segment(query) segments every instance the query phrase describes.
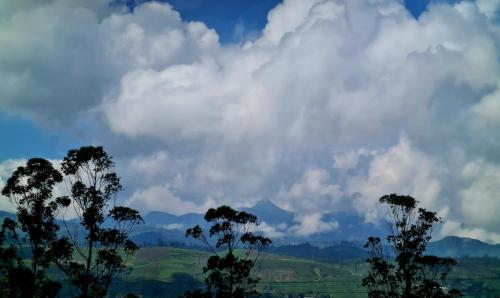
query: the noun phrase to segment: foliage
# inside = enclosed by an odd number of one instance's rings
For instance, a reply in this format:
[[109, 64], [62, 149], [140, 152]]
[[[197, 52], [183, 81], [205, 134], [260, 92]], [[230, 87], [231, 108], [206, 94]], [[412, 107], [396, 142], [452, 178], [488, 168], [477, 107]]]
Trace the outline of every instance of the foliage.
[[49, 297], [55, 297], [62, 287], [60, 283], [51, 280], [46, 276], [45, 271], [55, 260], [67, 258], [71, 255], [71, 247], [66, 238], [58, 238], [59, 226], [55, 223], [55, 218], [58, 208], [62, 206], [67, 206], [68, 202], [65, 198], [52, 199], [52, 194], [55, 184], [62, 181], [62, 175], [55, 169], [49, 161], [39, 158], [32, 158], [23, 166], [18, 167], [11, 176], [2, 190], [2, 194], [11, 199], [15, 206], [18, 224], [12, 220], [6, 218], [2, 227], [1, 239], [3, 243], [8, 233], [11, 241], [15, 241], [21, 246], [20, 238], [15, 231], [18, 226], [26, 236], [31, 250], [31, 269], [25, 267], [17, 254], [17, 250], [12, 243], [8, 248], [2, 248], [2, 268], [4, 279], [8, 284], [3, 291], [11, 291], [4, 296]]
[[125, 269], [125, 258], [133, 254], [138, 248], [128, 237], [133, 226], [142, 222], [142, 218], [136, 210], [126, 207], [116, 206], [116, 195], [122, 188], [119, 177], [113, 172], [114, 164], [112, 160], [102, 148], [89, 146], [68, 152], [62, 163], [62, 170], [68, 179], [71, 190], [71, 200], [84, 231], [82, 236], [79, 231], [68, 230], [78, 256], [82, 261], [72, 260], [61, 266], [72, 284], [80, 290], [79, 297], [105, 297], [114, 276]]
[[[187, 292], [185, 297], [213, 297], [212, 289], [215, 291], [215, 297], [219, 298], [234, 297], [249, 297], [257, 294], [256, 288], [259, 278], [252, 277], [251, 271], [259, 257], [259, 254], [262, 248], [271, 244], [271, 239], [250, 232], [252, 227], [258, 225], [258, 221], [255, 215], [241, 211], [237, 211], [228, 206], [221, 206], [216, 209], [212, 208], [207, 211], [204, 218], [211, 226], [208, 233], [210, 237], [216, 236], [215, 248], [204, 234], [202, 228], [198, 225], [186, 231], [186, 237], [191, 237], [204, 243], [213, 253], [208, 259], [206, 264], [203, 268], [203, 272], [207, 274], [205, 281], [208, 289], [205, 291], [198, 290], [193, 292]], [[239, 248], [243, 248], [245, 252], [243, 257], [236, 256], [235, 250]], [[223, 249], [223, 253], [219, 252]]]
[[395, 262], [389, 261], [384, 251], [384, 247], [379, 238], [371, 236], [365, 246], [370, 249], [370, 257], [368, 261], [371, 270], [363, 280], [362, 284], [368, 289], [369, 297], [403, 297], [407, 298], [418, 297], [453, 297], [462, 296], [461, 292], [455, 289], [446, 291], [442, 285], [452, 267], [457, 263], [453, 258], [444, 258], [423, 254], [431, 238], [432, 226], [441, 221], [435, 213], [422, 208], [416, 209], [417, 202], [413, 197], [393, 194], [381, 197], [379, 201], [389, 206], [389, 215], [391, 219], [391, 231], [387, 238], [388, 245], [392, 247], [395, 257]]
[[[35, 284], [33, 279], [34, 275], [29, 268], [25, 267], [22, 260], [18, 255], [16, 246], [12, 244], [12, 241], [18, 241], [18, 236], [16, 232], [16, 222], [9, 218], [5, 218], [0, 231], [0, 297], [15, 297], [19, 296], [24, 297], [35, 296]], [[11, 243], [7, 244], [10, 239]]]

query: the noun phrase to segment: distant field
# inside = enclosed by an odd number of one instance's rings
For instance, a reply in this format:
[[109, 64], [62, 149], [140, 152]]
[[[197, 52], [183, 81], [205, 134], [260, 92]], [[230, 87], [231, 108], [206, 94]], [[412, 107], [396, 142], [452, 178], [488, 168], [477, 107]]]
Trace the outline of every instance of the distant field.
[[[286, 256], [264, 254], [255, 271], [262, 279], [259, 288], [264, 297], [366, 297], [365, 289], [360, 286], [361, 279], [367, 269], [366, 263], [351, 261], [347, 262], [323, 263]], [[141, 249], [129, 262], [131, 270], [122, 280], [116, 281], [111, 291], [111, 297], [119, 296], [124, 293], [131, 292], [147, 297], [176, 297], [190, 289], [195, 289], [203, 286], [203, 278], [202, 267], [206, 262], [208, 254], [203, 252], [176, 248], [152, 247]], [[457, 267], [450, 276], [450, 284], [464, 291], [467, 297], [497, 297], [500, 292], [500, 260], [491, 258], [472, 258], [470, 259], [461, 259]]]
[[[258, 288], [263, 297], [328, 297], [349, 298], [366, 297], [366, 289], [360, 286], [361, 280], [368, 268], [364, 261], [347, 261], [331, 263], [315, 261], [280, 255], [268, 254], [263, 254], [255, 269], [255, 273], [262, 278]], [[122, 297], [127, 293], [133, 293], [143, 297], [151, 298], [158, 297], [177, 297], [188, 290], [204, 287], [202, 268], [210, 254], [205, 252], [193, 250], [167, 247], [148, 247], [139, 249], [136, 255], [128, 259], [129, 271], [113, 283], [110, 293], [110, 297]], [[462, 290], [466, 297], [500, 297], [500, 258], [468, 258], [458, 259], [459, 263], [449, 276], [449, 285]], [[63, 291], [61, 297], [71, 297], [76, 295], [66, 286]], [[53, 274], [62, 279], [63, 277], [54, 270]]]
[[[361, 269], [362, 265], [349, 264], [349, 266], [334, 264], [322, 263], [285, 256], [263, 254], [255, 269], [256, 273], [262, 278], [259, 288], [264, 297], [366, 297], [365, 290], [358, 285], [362, 274], [354, 272], [357, 266]], [[195, 289], [203, 286], [203, 277], [202, 268], [208, 258], [208, 254], [203, 252], [176, 248], [153, 247], [151, 248], [143, 248], [130, 260], [131, 270], [122, 281], [117, 281], [111, 292], [112, 297], [123, 293], [132, 292], [148, 297], [176, 297], [190, 289]]]

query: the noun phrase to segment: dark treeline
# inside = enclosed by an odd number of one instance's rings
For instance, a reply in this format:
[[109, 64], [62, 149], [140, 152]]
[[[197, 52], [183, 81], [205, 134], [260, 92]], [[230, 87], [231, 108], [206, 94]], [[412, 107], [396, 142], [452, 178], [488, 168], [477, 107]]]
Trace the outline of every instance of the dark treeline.
[[[132, 227], [143, 222], [138, 210], [116, 205], [116, 197], [122, 188], [119, 177], [114, 171], [114, 162], [101, 147], [90, 146], [69, 151], [61, 163], [61, 170], [57, 170], [49, 160], [33, 158], [13, 172], [2, 191], [3, 195], [9, 199], [16, 209], [16, 218], [5, 218], [0, 229], [0, 297], [58, 297], [63, 287], [63, 280], [55, 280], [48, 274], [49, 268], [57, 268], [68, 285], [74, 289], [75, 297], [85, 298], [96, 297], [106, 297], [113, 279], [126, 270], [126, 259], [139, 249], [129, 238]], [[365, 246], [369, 253], [368, 264], [370, 268], [362, 283], [370, 297], [410, 298], [415, 297], [444, 298], [463, 296], [461, 292], [444, 286], [447, 275], [455, 264], [456, 260], [425, 254], [433, 226], [440, 221], [435, 212], [417, 207], [418, 201], [411, 197], [392, 194], [380, 198], [380, 203], [386, 205], [391, 223], [389, 234], [384, 241], [376, 237], [370, 237]], [[210, 228], [205, 230], [198, 225], [186, 230], [186, 236], [200, 242], [211, 255], [203, 269], [205, 286], [197, 290], [186, 292], [183, 297], [190, 298], [199, 297], [238, 298], [259, 296], [257, 286], [260, 280], [253, 270], [262, 250], [272, 243], [270, 239], [254, 231], [259, 222], [255, 215], [226, 206], [208, 209], [204, 217]], [[77, 218], [78, 230], [64, 222], [62, 228], [55, 217], [69, 209]], [[54, 189], [61, 184], [67, 185], [68, 194], [54, 197]], [[330, 258], [319, 254], [324, 252], [307, 247], [322, 258]], [[139, 297], [130, 292], [126, 297]]]
[[[57, 267], [70, 285], [76, 289], [76, 297], [86, 298], [93, 297], [105, 297], [113, 278], [125, 269], [126, 258], [134, 253], [138, 248], [128, 237], [132, 227], [143, 221], [137, 210], [115, 205], [117, 194], [121, 189], [120, 179], [114, 171], [114, 162], [101, 147], [83, 147], [68, 152], [61, 165], [61, 171], [55, 169], [50, 161], [39, 158], [33, 158], [27, 161], [26, 165], [18, 167], [11, 176], [2, 190], [2, 194], [10, 199], [16, 209], [16, 220], [5, 218], [0, 231], [0, 297], [57, 297], [62, 288], [62, 282], [50, 279], [47, 274], [49, 267]], [[64, 234], [56, 221], [57, 214], [69, 207], [78, 218], [80, 229], [65, 229]], [[54, 187], [64, 182], [68, 186], [69, 194], [53, 198]], [[30, 249], [29, 260], [24, 260], [19, 254], [26, 246]]]

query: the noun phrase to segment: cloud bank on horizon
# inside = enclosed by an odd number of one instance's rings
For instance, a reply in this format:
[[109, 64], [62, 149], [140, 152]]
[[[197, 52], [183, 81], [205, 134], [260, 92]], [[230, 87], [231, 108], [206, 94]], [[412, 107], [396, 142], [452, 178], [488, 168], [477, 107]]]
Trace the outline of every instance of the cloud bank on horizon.
[[[500, 0], [463, 1], [455, 4], [434, 3], [416, 20], [399, 0], [286, 0], [269, 12], [267, 23], [258, 37], [241, 43], [220, 44], [217, 32], [201, 22], [183, 21], [179, 13], [166, 3], [146, 2], [129, 11], [105, 0], [80, 1], [76, 0], [16, 1], [0, 0], [0, 109], [27, 117], [45, 126], [76, 126], [83, 123], [93, 131], [92, 140], [118, 153], [117, 162], [127, 190], [126, 203], [143, 211], [160, 210], [174, 213], [199, 212], [217, 204], [250, 205], [262, 198], [270, 198], [282, 207], [296, 212], [299, 226], [293, 228], [301, 235], [340, 228], [336, 222], [323, 222], [322, 215], [327, 212], [355, 211], [369, 222], [377, 222], [385, 215], [376, 202], [381, 195], [389, 193], [411, 194], [447, 220], [438, 233], [476, 238], [500, 243], [500, 59]], [[15, 162], [7, 161], [0, 164], [2, 178]]]

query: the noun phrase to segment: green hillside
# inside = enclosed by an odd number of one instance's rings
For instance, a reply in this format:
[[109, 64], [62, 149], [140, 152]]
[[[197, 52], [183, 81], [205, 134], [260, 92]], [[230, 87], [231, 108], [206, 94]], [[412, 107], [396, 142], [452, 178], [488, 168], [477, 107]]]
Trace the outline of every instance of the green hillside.
[[[364, 290], [359, 284], [364, 264], [352, 264], [346, 265], [322, 263], [291, 257], [267, 254], [263, 254], [255, 272], [262, 278], [259, 289], [264, 297], [285, 297], [285, 293], [292, 294], [286, 297], [332, 297], [365, 297]], [[202, 267], [206, 262], [208, 254], [203, 252], [176, 248], [154, 247], [150, 248], [142, 248], [129, 262], [132, 269], [122, 280], [116, 282], [111, 291], [111, 296], [118, 296], [123, 293], [132, 292], [148, 297], [175, 297], [190, 289], [195, 289], [203, 286], [203, 278]]]
[[[263, 254], [260, 261], [256, 266], [255, 271], [262, 279], [258, 288], [263, 297], [348, 297], [353, 298], [360, 297], [366, 297], [366, 290], [360, 285], [362, 277], [368, 268], [364, 261], [348, 261], [331, 263], [315, 261], [286, 256], [270, 254]], [[208, 253], [192, 250], [167, 247], [149, 247], [140, 249], [136, 255], [128, 260], [129, 270], [122, 278], [115, 281], [110, 290], [110, 297], [122, 297], [127, 293], [134, 293], [143, 297], [176, 297], [188, 290], [204, 287], [202, 268], [208, 257]], [[460, 289], [468, 297], [500, 297], [500, 259], [496, 258], [482, 257], [484, 258], [466, 258], [458, 259], [458, 264], [449, 276], [448, 285]], [[61, 297], [69, 297], [74, 296], [69, 288], [65, 287]], [[53, 271], [62, 280], [62, 276]]]
[[[256, 268], [256, 272], [262, 279], [259, 289], [263, 297], [366, 297], [365, 289], [360, 286], [361, 279], [367, 269], [366, 264], [361, 261], [357, 262], [351, 261], [331, 263], [325, 263], [285, 256], [269, 254], [264, 254]], [[175, 297], [190, 289], [195, 289], [203, 286], [202, 266], [206, 262], [208, 254], [204, 252], [175, 248], [155, 247], [141, 249], [129, 262], [132, 270], [121, 280], [116, 281], [111, 290], [111, 297], [116, 297], [128, 292], [132, 292], [147, 297]], [[459, 264], [450, 275], [450, 285], [463, 290], [467, 297], [496, 297], [500, 292], [500, 259], [494, 258], [467, 258], [459, 260]]]

